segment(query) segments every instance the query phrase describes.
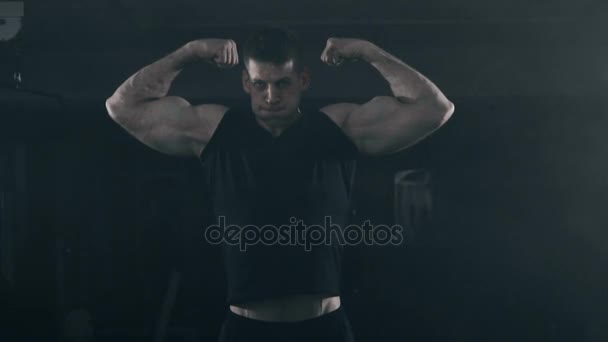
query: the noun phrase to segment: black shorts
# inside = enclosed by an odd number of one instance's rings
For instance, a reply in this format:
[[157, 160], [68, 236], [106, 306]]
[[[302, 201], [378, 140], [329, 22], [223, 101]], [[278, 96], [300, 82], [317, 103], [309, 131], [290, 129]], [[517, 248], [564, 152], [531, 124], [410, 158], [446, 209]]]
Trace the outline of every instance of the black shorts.
[[331, 312], [315, 318], [294, 322], [272, 322], [256, 320], [238, 315], [232, 312], [228, 307], [226, 317], [221, 327], [218, 342], [255, 342], [259, 341], [272, 342], [355, 342], [350, 323], [342, 306]]

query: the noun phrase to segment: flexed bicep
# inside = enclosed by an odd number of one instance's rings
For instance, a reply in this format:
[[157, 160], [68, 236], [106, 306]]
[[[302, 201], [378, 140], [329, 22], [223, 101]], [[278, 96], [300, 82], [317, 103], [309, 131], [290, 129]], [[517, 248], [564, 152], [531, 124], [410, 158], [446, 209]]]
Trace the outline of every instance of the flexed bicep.
[[[122, 127], [139, 141], [159, 152], [177, 156], [197, 156], [206, 145], [228, 108], [222, 105], [212, 104], [193, 106], [183, 98], [174, 96], [169, 96], [159, 99], [141, 103], [136, 106], [117, 108], [107, 105], [111, 117]], [[117, 110], [130, 112], [127, 115], [117, 115]]]
[[[362, 153], [372, 156], [391, 154], [412, 146], [433, 132], [447, 121], [453, 112], [453, 108], [435, 108], [425, 102], [406, 103], [389, 96], [377, 96], [363, 105], [346, 104], [346, 103], [329, 106], [324, 109], [329, 113], [330, 117], [339, 118], [335, 120], [343, 130], [357, 146]], [[437, 120], [435, 114], [440, 111], [445, 113], [444, 120]]]

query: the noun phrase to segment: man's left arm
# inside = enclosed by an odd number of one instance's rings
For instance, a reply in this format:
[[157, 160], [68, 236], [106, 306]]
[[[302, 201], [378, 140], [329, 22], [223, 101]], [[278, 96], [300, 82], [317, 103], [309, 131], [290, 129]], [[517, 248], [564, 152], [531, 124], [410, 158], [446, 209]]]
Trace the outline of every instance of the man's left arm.
[[369, 155], [382, 155], [396, 152], [413, 145], [439, 128], [450, 118], [454, 111], [454, 105], [429, 79], [400, 60], [372, 43], [364, 40], [340, 38], [330, 38], [320, 59], [329, 65], [339, 65], [346, 59], [360, 59], [366, 61], [378, 70], [390, 85], [393, 96], [377, 96], [365, 104], [342, 103], [330, 105], [320, 109], [336, 122], [353, 141], [362, 153]]

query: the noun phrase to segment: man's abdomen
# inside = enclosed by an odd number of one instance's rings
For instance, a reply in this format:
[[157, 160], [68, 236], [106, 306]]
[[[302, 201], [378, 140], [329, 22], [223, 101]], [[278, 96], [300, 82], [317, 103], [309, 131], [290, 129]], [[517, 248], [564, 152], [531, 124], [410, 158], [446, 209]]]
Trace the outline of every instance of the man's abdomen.
[[238, 315], [249, 318], [262, 321], [280, 322], [299, 321], [318, 317], [328, 313], [332, 312], [340, 307], [341, 303], [339, 296], [326, 297], [322, 295], [296, 295], [249, 302], [236, 305], [230, 305], [230, 310]]

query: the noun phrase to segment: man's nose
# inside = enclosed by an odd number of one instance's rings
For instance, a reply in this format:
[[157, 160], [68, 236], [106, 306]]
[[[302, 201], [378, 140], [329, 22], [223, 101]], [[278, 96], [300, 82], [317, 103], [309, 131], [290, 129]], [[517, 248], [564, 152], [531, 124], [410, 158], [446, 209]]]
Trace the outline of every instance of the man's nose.
[[280, 98], [279, 99], [279, 94], [278, 90], [271, 86], [270, 85], [267, 89], [266, 100], [267, 103], [275, 103], [279, 102]]

